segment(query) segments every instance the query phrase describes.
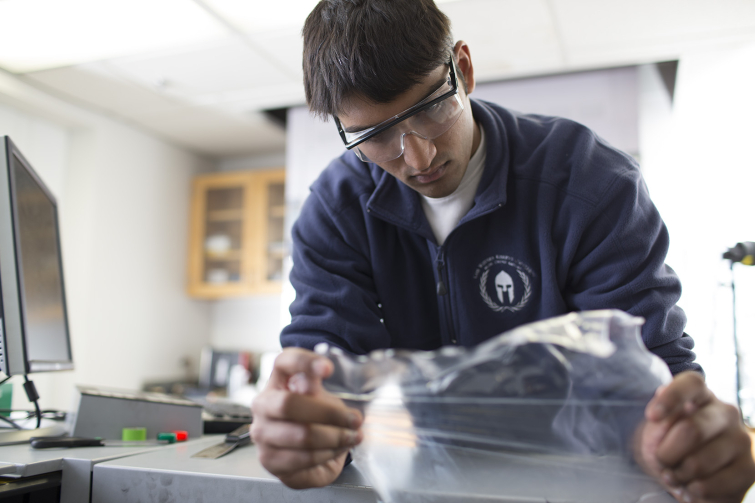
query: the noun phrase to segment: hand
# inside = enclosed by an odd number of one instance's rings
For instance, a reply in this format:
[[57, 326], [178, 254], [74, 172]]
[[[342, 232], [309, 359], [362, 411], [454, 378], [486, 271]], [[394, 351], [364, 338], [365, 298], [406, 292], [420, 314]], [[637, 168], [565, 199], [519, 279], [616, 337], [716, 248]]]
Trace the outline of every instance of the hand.
[[341, 474], [349, 448], [360, 443], [363, 437], [360, 427], [363, 419], [358, 410], [349, 408], [339, 399], [325, 391], [322, 386], [322, 379], [328, 377], [333, 371], [332, 363], [327, 359], [310, 351], [298, 348], [287, 348], [275, 361], [273, 372], [264, 391], [255, 398], [252, 405], [253, 422], [251, 434], [257, 446], [261, 464], [290, 488], [299, 489], [324, 486], [333, 482]]
[[755, 463], [751, 449], [751, 440], [741, 421], [738, 409], [719, 400], [707, 387], [701, 375], [695, 372], [686, 372], [676, 376], [669, 385], [660, 387], [645, 409], [646, 420], [640, 428], [635, 452], [637, 460], [649, 474], [657, 478], [681, 503], [740, 503], [755, 479]]

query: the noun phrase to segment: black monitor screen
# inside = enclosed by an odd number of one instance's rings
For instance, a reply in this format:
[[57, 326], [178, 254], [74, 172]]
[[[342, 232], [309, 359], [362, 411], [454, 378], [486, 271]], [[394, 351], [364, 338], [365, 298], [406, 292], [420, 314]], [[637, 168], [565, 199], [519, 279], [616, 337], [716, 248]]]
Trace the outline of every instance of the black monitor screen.
[[56, 207], [45, 191], [25, 168], [20, 160], [12, 156], [12, 178], [14, 187], [17, 228], [17, 248], [20, 258], [20, 278], [23, 293], [22, 298], [25, 315], [25, 333], [27, 356], [33, 370], [44, 370], [44, 362], [66, 362], [71, 360], [68, 338], [57, 223]]

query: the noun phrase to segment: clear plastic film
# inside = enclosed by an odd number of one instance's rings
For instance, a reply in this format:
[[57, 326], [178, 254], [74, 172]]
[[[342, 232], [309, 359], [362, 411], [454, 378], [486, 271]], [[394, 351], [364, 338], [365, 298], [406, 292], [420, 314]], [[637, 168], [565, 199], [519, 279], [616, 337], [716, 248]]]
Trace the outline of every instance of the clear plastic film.
[[335, 371], [324, 387], [364, 413], [364, 441], [352, 451], [353, 458], [384, 502], [435, 502], [468, 501], [622, 503], [675, 501], [651, 478], [644, 474], [633, 462], [631, 441], [644, 416], [644, 409], [658, 386], [672, 380], [667, 365], [646, 349], [639, 335], [643, 320], [616, 310], [579, 312], [526, 325], [493, 338], [475, 348], [445, 347], [436, 351], [379, 350], [365, 356], [353, 356], [321, 343], [315, 350], [333, 360]]

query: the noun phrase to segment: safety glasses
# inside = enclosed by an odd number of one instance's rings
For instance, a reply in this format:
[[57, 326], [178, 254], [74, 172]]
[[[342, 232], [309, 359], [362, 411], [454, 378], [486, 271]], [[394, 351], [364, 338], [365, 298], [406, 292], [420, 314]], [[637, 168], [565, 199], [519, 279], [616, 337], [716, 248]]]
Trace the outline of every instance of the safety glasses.
[[344, 130], [337, 116], [333, 115], [339, 133], [347, 149], [353, 149], [361, 160], [367, 162], [386, 162], [400, 157], [404, 152], [404, 139], [407, 134], [413, 134], [423, 139], [432, 140], [449, 130], [459, 118], [464, 108], [458, 92], [458, 82], [455, 63], [452, 56], [449, 65], [449, 75], [443, 84], [429, 96], [403, 112], [386, 120], [375, 126], [361, 131], [349, 132]]

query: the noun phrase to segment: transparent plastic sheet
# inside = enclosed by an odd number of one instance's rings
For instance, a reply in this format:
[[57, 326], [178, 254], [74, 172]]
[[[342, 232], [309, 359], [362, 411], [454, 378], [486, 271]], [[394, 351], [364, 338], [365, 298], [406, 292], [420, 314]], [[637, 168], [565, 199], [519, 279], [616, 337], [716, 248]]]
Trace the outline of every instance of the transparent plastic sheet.
[[325, 388], [365, 414], [364, 441], [352, 451], [353, 458], [384, 502], [418, 503], [468, 501], [622, 503], [675, 501], [651, 478], [641, 472], [632, 459], [631, 440], [657, 387], [672, 380], [666, 364], [644, 347], [639, 334], [643, 320], [616, 310], [580, 312], [529, 324], [500, 335], [472, 349], [448, 347], [432, 352], [392, 350], [377, 351], [365, 356], [350, 356], [339, 349], [320, 344], [315, 350], [331, 358], [336, 372], [324, 382]]

